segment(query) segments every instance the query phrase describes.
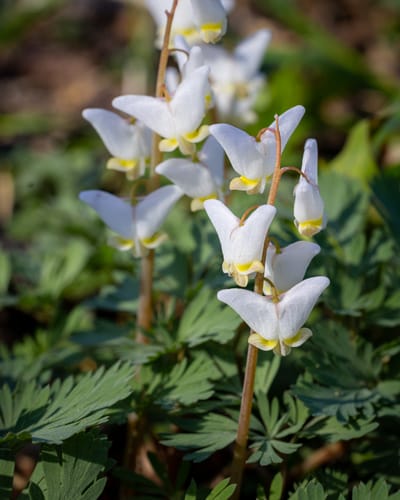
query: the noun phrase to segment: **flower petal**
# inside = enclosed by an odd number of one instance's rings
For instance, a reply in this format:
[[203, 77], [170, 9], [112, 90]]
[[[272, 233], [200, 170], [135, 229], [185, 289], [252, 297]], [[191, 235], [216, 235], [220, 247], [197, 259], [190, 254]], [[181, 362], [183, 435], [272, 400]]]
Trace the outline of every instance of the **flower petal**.
[[134, 208], [131, 204], [114, 195], [104, 191], [98, 190], [89, 190], [87, 191], [82, 191], [79, 195], [80, 200], [87, 204], [95, 210], [106, 225], [111, 229], [127, 240], [135, 240], [135, 229], [133, 224]]
[[262, 205], [253, 211], [245, 221], [243, 225], [234, 230], [231, 235], [230, 240], [233, 246], [232, 251], [232, 259], [235, 264], [247, 264], [252, 262], [261, 260], [265, 238], [271, 223], [276, 213], [276, 208], [271, 205]]
[[186, 195], [195, 198], [202, 198], [210, 195], [216, 192], [217, 187], [212, 178], [210, 171], [203, 165], [199, 163], [195, 163], [185, 159], [171, 158], [159, 164], [156, 168], [156, 172], [166, 177], [172, 182], [181, 188]]
[[208, 167], [209, 170], [214, 181], [218, 187], [222, 186], [224, 179], [224, 151], [220, 145], [213, 136], [209, 136], [205, 142], [201, 150], [198, 154], [199, 160]]
[[232, 254], [231, 235], [234, 229], [238, 227], [239, 220], [223, 203], [218, 200], [208, 200], [204, 202], [204, 207], [218, 235], [220, 242], [224, 259], [226, 262], [232, 262]]
[[202, 40], [207, 43], [215, 43], [225, 34], [227, 26], [226, 13], [224, 8], [219, 0], [191, 0], [195, 23], [201, 33]]
[[181, 135], [192, 133], [198, 128], [205, 114], [205, 97], [208, 90], [208, 79], [209, 69], [206, 65], [195, 70], [182, 81], [178, 88], [169, 105], [173, 116], [177, 132]]
[[262, 154], [258, 151], [255, 138], [249, 135], [245, 132], [233, 126], [226, 124], [217, 124], [209, 127], [210, 132], [216, 139], [225, 151], [229, 159], [234, 170], [246, 178], [254, 180], [259, 179], [264, 176], [264, 160]]
[[271, 32], [265, 29], [261, 29], [243, 40], [236, 48], [233, 53], [236, 60], [240, 63], [243, 68], [243, 72], [247, 79], [251, 79], [257, 74], [265, 53], [267, 47], [271, 39]]
[[183, 193], [179, 187], [170, 185], [162, 187], [151, 193], [138, 203], [136, 211], [136, 215], [137, 233], [140, 240], [152, 239], [167, 216], [172, 207], [183, 194]]
[[308, 318], [319, 297], [330, 282], [328, 278], [323, 276], [319, 276], [310, 278], [300, 282], [285, 293], [278, 304], [279, 310], [279, 318], [280, 338], [285, 341], [297, 334]]
[[[298, 283], [303, 279], [307, 268], [313, 257], [320, 252], [320, 246], [314, 243], [302, 241], [298, 241], [283, 248], [277, 253], [274, 245], [270, 244], [267, 250], [264, 276], [273, 282], [279, 293], [288, 290]], [[264, 294], [270, 294], [269, 286], [266, 282], [264, 289]]]
[[237, 312], [240, 316], [254, 332], [262, 336], [265, 340], [269, 341], [278, 340], [278, 319], [276, 314], [275, 305], [272, 301], [254, 292], [241, 289], [231, 289], [227, 290], [222, 290], [217, 293], [218, 299], [228, 305]]
[[83, 117], [92, 124], [100, 136], [104, 144], [112, 156], [124, 159], [131, 159], [134, 155], [134, 148], [133, 139], [135, 131], [134, 126], [130, 124], [124, 119], [115, 113], [107, 110], [96, 108], [88, 108], [82, 111]]
[[168, 103], [162, 99], [143, 95], [126, 95], [115, 98], [112, 103], [115, 108], [139, 119], [148, 127], [153, 130], [162, 137], [170, 138], [174, 138], [176, 134], [175, 125]]

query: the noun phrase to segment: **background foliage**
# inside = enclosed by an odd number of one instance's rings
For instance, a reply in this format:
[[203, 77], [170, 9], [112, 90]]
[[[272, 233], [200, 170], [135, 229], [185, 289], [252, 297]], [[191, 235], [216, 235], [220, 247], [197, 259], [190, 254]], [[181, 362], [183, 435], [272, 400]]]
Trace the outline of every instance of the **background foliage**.
[[[107, 154], [94, 132], [80, 117], [81, 108], [93, 106], [109, 107], [113, 95], [152, 92], [156, 55], [152, 49], [153, 27], [148, 15], [139, 6], [109, 1], [3, 1], [0, 16], [0, 66], [1, 70], [0, 165], [0, 497], [9, 498], [13, 489], [24, 499], [77, 499], [114, 498], [118, 488], [123, 499], [135, 492], [135, 498], [225, 499], [233, 493], [226, 479], [236, 429], [247, 337], [238, 317], [215, 299], [215, 291], [229, 283], [220, 272], [220, 247], [204, 213], [189, 216], [187, 201], [182, 200], [166, 222], [170, 240], [157, 252], [155, 288], [157, 303], [155, 326], [147, 333], [149, 344], [138, 344], [133, 337], [138, 294], [138, 262], [108, 246], [105, 226], [76, 199], [78, 191], [95, 186], [117, 193], [124, 193], [124, 178], [104, 170]], [[260, 120], [247, 128], [252, 134], [270, 122], [273, 115], [301, 102], [308, 111], [284, 154], [284, 164], [299, 165], [303, 140], [316, 136], [320, 147], [320, 184], [328, 215], [328, 227], [315, 240], [323, 247], [308, 275], [326, 274], [332, 282], [309, 321], [315, 336], [302, 348], [281, 360], [263, 352], [260, 356], [250, 437], [251, 445], [243, 498], [336, 499], [399, 499], [399, 482], [400, 346], [398, 337], [400, 321], [400, 193], [399, 6], [395, 0], [320, 2], [305, 0], [239, 2], [230, 19], [232, 32], [225, 42], [230, 45], [256, 27], [265, 26], [273, 30], [273, 41], [263, 61], [269, 80], [256, 105]], [[291, 217], [293, 180], [287, 177], [280, 188], [278, 206], [281, 216], [271, 230], [283, 245], [296, 239]], [[132, 432], [146, 436], [145, 447], [134, 441], [152, 472], [146, 475], [125, 467], [127, 415]], [[239, 214], [249, 202], [241, 194], [232, 196], [231, 204]]]

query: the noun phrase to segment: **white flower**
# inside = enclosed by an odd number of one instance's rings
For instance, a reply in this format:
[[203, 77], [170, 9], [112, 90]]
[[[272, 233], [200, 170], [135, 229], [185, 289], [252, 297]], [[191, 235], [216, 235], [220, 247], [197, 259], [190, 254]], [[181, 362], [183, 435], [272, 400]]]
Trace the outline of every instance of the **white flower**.
[[226, 12], [220, 0], [191, 0], [195, 23], [200, 33], [202, 41], [206, 43], [215, 43], [225, 34], [227, 26]]
[[[264, 276], [273, 283], [277, 292], [280, 293], [287, 291], [303, 279], [307, 268], [313, 257], [317, 255], [320, 251], [320, 246], [312, 242], [298, 241], [278, 250], [271, 242], [267, 249], [265, 265], [265, 271]], [[272, 294], [271, 286], [269, 282], [265, 280], [264, 285], [264, 294], [268, 295]]]
[[79, 198], [95, 210], [106, 225], [119, 236], [118, 241], [120, 249], [133, 249], [136, 256], [141, 256], [144, 252], [144, 248], [151, 249], [156, 247], [165, 239], [165, 235], [158, 232], [158, 230], [174, 204], [184, 193], [176, 186], [166, 186], [158, 189], [145, 197], [135, 206], [124, 200], [107, 192], [99, 190], [90, 190], [81, 192]]
[[294, 190], [294, 212], [295, 224], [300, 234], [310, 237], [322, 230], [326, 224], [326, 220], [324, 212], [324, 205], [318, 187], [318, 151], [316, 139], [307, 139], [305, 145], [301, 170], [307, 178], [300, 176], [299, 181]]
[[128, 178], [132, 179], [144, 174], [146, 162], [149, 158], [151, 153], [151, 131], [142, 123], [137, 121], [134, 125], [113, 112], [102, 109], [94, 108], [88, 108], [83, 111], [82, 115], [95, 128], [112, 157], [107, 164], [107, 168], [125, 172]]
[[302, 328], [322, 292], [329, 284], [329, 278], [320, 276], [310, 278], [300, 282], [281, 296], [279, 302], [274, 302], [272, 299], [247, 290], [237, 289], [223, 290], [218, 292], [217, 296], [219, 300], [227, 304], [236, 311], [252, 330], [253, 332], [249, 337], [249, 343], [262, 350], [273, 350], [277, 354], [285, 356], [289, 353], [292, 347], [297, 347], [303, 344], [312, 334], [311, 330], [307, 328]]
[[249, 216], [244, 222], [238, 218], [221, 202], [217, 200], [208, 200], [204, 202], [204, 207], [211, 221], [215, 228], [219, 238], [222, 250], [224, 260], [222, 266], [223, 272], [231, 275], [239, 286], [246, 286], [248, 282], [248, 278], [251, 274], [264, 271], [264, 267], [261, 261], [264, 243], [267, 232], [276, 212], [275, 206], [267, 205], [263, 205], [259, 207], [253, 212]]
[[159, 147], [161, 151], [172, 151], [179, 146], [183, 154], [192, 154], [195, 149], [194, 144], [203, 140], [208, 134], [208, 126], [199, 126], [205, 114], [205, 98], [208, 87], [208, 67], [200, 67], [194, 71], [183, 80], [170, 100], [142, 95], [129, 95], [117, 97], [113, 101], [113, 106], [139, 119], [147, 126], [165, 139], [160, 141]]
[[[202, 41], [214, 43], [225, 34], [227, 22], [226, 19], [226, 14], [232, 7], [233, 2], [229, 0], [179, 0], [172, 25], [171, 34], [171, 39], [174, 39], [176, 35], [182, 35], [191, 46]], [[156, 23], [158, 28], [157, 46], [161, 47], [167, 19], [165, 11], [170, 11], [172, 6], [172, 0], [145, 0], [145, 3]]]
[[169, 159], [159, 164], [156, 168], [156, 172], [166, 177], [180, 188], [185, 194], [193, 199], [191, 203], [191, 211], [202, 210], [204, 201], [208, 199], [212, 199], [221, 198], [221, 186], [223, 181], [224, 153], [222, 149], [213, 137], [209, 137], [201, 150], [198, 154], [199, 161], [195, 162], [188, 159], [176, 158]]
[[215, 103], [219, 119], [223, 121], [232, 121], [246, 123], [255, 121], [256, 116], [252, 110], [256, 98], [265, 80], [259, 69], [271, 36], [268, 30], [262, 29], [247, 38], [237, 46], [233, 53], [229, 53], [221, 47], [206, 46], [202, 47], [204, 61], [210, 68], [210, 79], [215, 99]]
[[[273, 173], [276, 159], [276, 139], [274, 133], [267, 129], [261, 136], [259, 140], [239, 129], [227, 124], [217, 124], [209, 127], [210, 133], [214, 136], [224, 149], [230, 161], [233, 168], [241, 176], [233, 179], [230, 184], [230, 189], [243, 190], [250, 194], [257, 193], [261, 193], [264, 191], [266, 182]], [[305, 111], [303, 106], [298, 105], [288, 110], [279, 117], [279, 129], [281, 137], [281, 150], [282, 152], [290, 137], [300, 121]], [[275, 130], [276, 125], [275, 121], [270, 124], [269, 128]]]

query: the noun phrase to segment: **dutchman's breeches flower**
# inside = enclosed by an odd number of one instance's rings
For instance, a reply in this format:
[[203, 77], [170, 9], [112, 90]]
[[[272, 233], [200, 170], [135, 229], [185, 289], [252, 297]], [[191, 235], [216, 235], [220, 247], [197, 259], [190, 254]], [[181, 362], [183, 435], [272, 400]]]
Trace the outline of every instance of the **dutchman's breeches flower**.
[[194, 143], [200, 142], [208, 136], [208, 126], [200, 126], [205, 114], [206, 95], [209, 90], [208, 77], [209, 69], [204, 66], [195, 70], [181, 82], [172, 98], [159, 98], [142, 95], [129, 95], [117, 97], [113, 101], [113, 106], [118, 109], [137, 118], [163, 138], [160, 142], [159, 147], [161, 151], [174, 151], [178, 146], [183, 154], [192, 154], [195, 150]]
[[269, 295], [273, 294], [271, 283], [273, 284], [277, 292], [280, 293], [287, 291], [303, 279], [307, 268], [313, 257], [317, 255], [320, 251], [320, 246], [312, 242], [298, 241], [282, 248], [277, 248], [271, 242], [267, 248], [264, 277], [267, 278], [264, 282], [264, 294]]
[[294, 222], [300, 234], [310, 237], [319, 232], [326, 226], [326, 218], [324, 212], [324, 205], [318, 187], [318, 151], [316, 139], [308, 139], [305, 145], [301, 170], [304, 176], [300, 176], [299, 181], [294, 190]]
[[87, 108], [82, 113], [83, 117], [95, 128], [112, 157], [107, 164], [107, 168], [123, 172], [125, 172], [129, 179], [133, 179], [144, 174], [146, 162], [149, 160], [151, 152], [151, 130], [142, 123], [138, 121], [135, 123], [130, 123], [126, 120], [115, 113], [103, 109], [93, 108]]
[[264, 272], [264, 267], [261, 261], [264, 242], [267, 232], [276, 212], [275, 206], [267, 205], [261, 205], [243, 221], [235, 216], [223, 203], [217, 200], [208, 200], [204, 202], [204, 207], [209, 217], [217, 232], [220, 242], [224, 259], [222, 267], [223, 271], [233, 277], [237, 284], [243, 287], [247, 286], [249, 275], [258, 272]]
[[165, 239], [165, 235], [158, 231], [170, 210], [183, 193], [177, 186], [164, 186], [146, 196], [135, 206], [116, 196], [100, 190], [90, 190], [81, 192], [79, 198], [95, 210], [106, 225], [118, 235], [117, 246], [122, 250], [133, 249], [135, 256], [141, 256], [145, 253], [145, 249], [154, 249]]
[[[266, 182], [270, 177], [274, 170], [276, 158], [276, 138], [274, 132], [277, 123], [272, 122], [268, 128], [257, 139], [249, 135], [245, 132], [237, 128], [227, 124], [217, 124], [209, 127], [210, 132], [220, 144], [225, 151], [230, 161], [233, 168], [240, 176], [233, 179], [230, 184], [230, 189], [235, 190], [241, 190], [245, 191], [249, 194], [260, 193], [264, 192]], [[281, 138], [281, 151], [282, 151], [304, 114], [305, 110], [303, 106], [298, 105], [288, 110], [279, 117], [279, 127]]]
[[204, 201], [211, 199], [221, 198], [221, 188], [223, 181], [224, 153], [222, 149], [213, 137], [209, 137], [199, 153], [197, 162], [188, 159], [176, 158], [171, 158], [159, 164], [156, 168], [156, 172], [166, 177], [180, 188], [188, 196], [192, 198], [191, 207], [192, 212], [203, 208]]
[[329, 284], [329, 279], [325, 277], [313, 277], [302, 281], [280, 296], [278, 301], [274, 301], [271, 297], [266, 297], [247, 290], [238, 289], [220, 290], [217, 295], [218, 299], [228, 305], [238, 313], [251, 329], [252, 333], [249, 337], [249, 343], [262, 350], [273, 350], [276, 354], [285, 356], [290, 353], [291, 348], [300, 346], [313, 334], [309, 328], [302, 328], [322, 292]]

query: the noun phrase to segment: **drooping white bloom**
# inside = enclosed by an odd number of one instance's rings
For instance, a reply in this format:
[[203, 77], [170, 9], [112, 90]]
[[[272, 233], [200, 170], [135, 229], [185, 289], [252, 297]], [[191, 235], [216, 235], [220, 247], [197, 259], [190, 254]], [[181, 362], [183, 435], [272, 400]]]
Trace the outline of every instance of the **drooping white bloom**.
[[107, 164], [107, 168], [125, 172], [130, 180], [144, 174], [145, 166], [151, 154], [151, 131], [142, 122], [131, 123], [111, 111], [95, 108], [87, 108], [82, 113], [83, 117], [92, 124], [100, 136], [104, 144], [112, 156]]
[[[267, 249], [265, 265], [265, 271], [264, 276], [273, 283], [277, 292], [280, 293], [287, 291], [303, 279], [307, 268], [313, 257], [317, 255], [320, 251], [320, 246], [312, 242], [298, 241], [278, 250], [271, 242]], [[272, 294], [271, 285], [266, 280], [264, 283], [264, 294], [268, 295]]]
[[[207, 43], [209, 42], [213, 43], [219, 40], [225, 33], [227, 24], [226, 17], [226, 13], [232, 8], [233, 0], [179, 0], [172, 25], [171, 34], [171, 39], [174, 39], [176, 35], [182, 35], [191, 46], [202, 41]], [[157, 46], [161, 47], [167, 19], [165, 11], [171, 11], [172, 0], [145, 0], [145, 3], [156, 23], [158, 28]]]
[[252, 108], [259, 92], [265, 81], [264, 75], [260, 73], [259, 69], [271, 36], [268, 30], [262, 29], [247, 38], [237, 46], [233, 53], [229, 53], [221, 47], [205, 46], [202, 49], [204, 61], [210, 68], [210, 79], [215, 99], [215, 103], [219, 119], [223, 121], [231, 121], [243, 123], [255, 122], [256, 116]]
[[164, 234], [157, 232], [172, 207], [183, 193], [177, 186], [164, 186], [146, 196], [135, 206], [124, 200], [107, 192], [99, 190], [90, 190], [81, 192], [79, 198], [95, 210], [106, 225], [119, 236], [118, 241], [120, 249], [133, 249], [136, 256], [142, 256], [144, 248], [151, 249], [157, 247], [165, 238]]
[[215, 228], [219, 238], [222, 250], [224, 260], [222, 266], [223, 271], [233, 277], [237, 284], [243, 287], [247, 285], [249, 275], [258, 272], [264, 272], [264, 267], [261, 261], [264, 242], [267, 232], [277, 210], [271, 205], [261, 205], [243, 221], [238, 218], [221, 202], [217, 200], [208, 200], [204, 202], [204, 207], [211, 221]]
[[320, 194], [318, 184], [318, 149], [316, 139], [307, 139], [305, 145], [301, 170], [306, 177], [300, 176], [299, 181], [294, 190], [294, 212], [295, 224], [300, 234], [310, 237], [322, 230], [326, 224], [323, 201]]
[[188, 159], [176, 158], [171, 158], [159, 164], [156, 168], [156, 172], [166, 177], [172, 182], [182, 189], [185, 194], [193, 199], [191, 203], [191, 211], [202, 210], [204, 202], [208, 199], [222, 198], [221, 189], [223, 181], [224, 153], [222, 149], [213, 137], [209, 137], [201, 150], [198, 154], [198, 161], [192, 161]]
[[[250, 194], [257, 193], [261, 193], [264, 191], [266, 182], [273, 173], [276, 160], [276, 141], [275, 134], [270, 130], [265, 131], [258, 140], [245, 132], [237, 128], [227, 124], [217, 124], [209, 127], [210, 133], [214, 136], [224, 149], [230, 161], [233, 168], [241, 176], [233, 179], [230, 184], [230, 189], [235, 190], [243, 190]], [[279, 117], [279, 129], [281, 137], [281, 153], [304, 114], [305, 110], [303, 106], [298, 105], [288, 110]], [[275, 121], [270, 124], [269, 128], [275, 131], [276, 125]]]
[[199, 126], [205, 114], [205, 98], [208, 87], [208, 68], [203, 66], [195, 70], [182, 81], [171, 99], [151, 97], [144, 95], [133, 95], [119, 96], [113, 100], [113, 106], [139, 119], [147, 126], [165, 139], [161, 140], [159, 145], [160, 151], [172, 151], [179, 147], [183, 154], [192, 154], [195, 149], [194, 143], [202, 141], [208, 134], [208, 126]]
[[275, 303], [272, 299], [247, 290], [237, 289], [223, 290], [218, 292], [217, 296], [219, 300], [227, 304], [236, 311], [253, 331], [249, 338], [249, 343], [262, 350], [273, 350], [277, 354], [285, 356], [289, 353], [292, 347], [297, 347], [303, 344], [313, 334], [309, 328], [302, 328], [322, 292], [329, 284], [329, 279], [321, 276], [310, 278], [302, 281], [280, 296], [279, 301]]

